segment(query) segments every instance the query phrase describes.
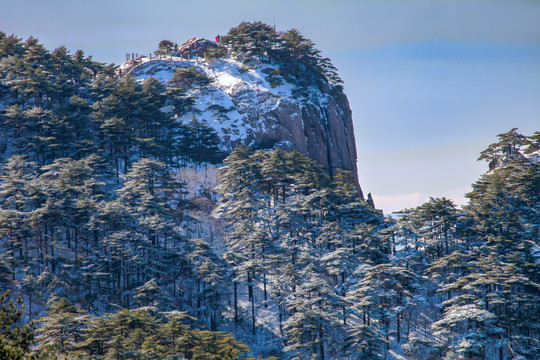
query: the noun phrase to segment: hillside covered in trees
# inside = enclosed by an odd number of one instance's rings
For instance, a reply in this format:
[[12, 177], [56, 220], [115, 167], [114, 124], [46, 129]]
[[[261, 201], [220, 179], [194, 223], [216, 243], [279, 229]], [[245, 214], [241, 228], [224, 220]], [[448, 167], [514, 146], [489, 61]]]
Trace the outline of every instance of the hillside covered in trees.
[[[499, 136], [478, 158], [490, 167], [473, 185], [468, 204], [459, 209], [450, 199], [434, 198], [421, 206], [386, 217], [365, 199], [352, 172], [329, 167], [290, 147], [251, 141], [248, 135], [231, 142], [234, 109], [213, 107], [213, 119], [199, 106], [214, 80], [205, 73], [228, 62], [240, 63], [248, 74], [273, 66], [266, 80], [279, 87], [290, 83], [297, 100], [312, 99], [310, 94], [342, 93], [341, 82], [332, 63], [295, 29], [281, 33], [262, 23], [242, 23], [203, 54], [204, 67], [176, 67], [169, 79], [155, 77], [96, 62], [79, 51], [72, 54], [64, 47], [49, 52], [34, 37], [26, 40], [0, 32], [0, 291], [5, 294], [0, 299], [0, 359], [233, 359], [246, 358], [309, 359], [540, 359], [540, 133], [521, 135], [514, 129]], [[155, 56], [174, 65], [177, 45], [162, 41]]]

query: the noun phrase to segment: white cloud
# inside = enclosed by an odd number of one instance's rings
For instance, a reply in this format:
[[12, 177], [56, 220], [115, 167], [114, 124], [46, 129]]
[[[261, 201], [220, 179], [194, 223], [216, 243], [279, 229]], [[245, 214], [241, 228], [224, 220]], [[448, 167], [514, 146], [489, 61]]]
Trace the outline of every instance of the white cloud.
[[409, 194], [389, 195], [388, 196], [382, 195], [373, 195], [374, 202], [377, 209], [382, 209], [386, 215], [392, 212], [402, 210], [402, 209], [415, 207], [421, 204], [422, 195], [417, 192]]

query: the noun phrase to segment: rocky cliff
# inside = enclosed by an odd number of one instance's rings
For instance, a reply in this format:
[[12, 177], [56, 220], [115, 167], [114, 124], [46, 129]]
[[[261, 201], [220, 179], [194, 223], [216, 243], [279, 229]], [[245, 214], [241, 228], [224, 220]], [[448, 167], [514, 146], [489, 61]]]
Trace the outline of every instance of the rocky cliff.
[[[358, 186], [356, 159], [356, 151], [351, 111], [347, 99], [340, 86], [332, 86], [327, 80], [308, 83], [291, 80], [291, 76], [282, 76], [282, 65], [270, 62], [253, 62], [248, 65], [224, 50], [219, 58], [195, 56], [189, 59], [185, 56], [177, 57], [173, 56], [163, 60], [144, 58], [130, 72], [141, 81], [153, 76], [167, 86], [181, 88], [181, 97], [190, 100], [193, 105], [188, 111], [178, 111], [173, 104], [161, 110], [174, 113], [180, 122], [203, 121], [213, 127], [220, 136], [222, 149], [226, 152], [241, 144], [263, 149], [280, 148], [295, 150], [308, 155], [322, 165], [329, 175], [333, 177], [341, 170], [351, 171]], [[189, 42], [200, 47], [215, 48], [204, 42], [215, 43], [205, 39], [193, 39]], [[122, 67], [124, 74], [132, 64], [126, 64]]]

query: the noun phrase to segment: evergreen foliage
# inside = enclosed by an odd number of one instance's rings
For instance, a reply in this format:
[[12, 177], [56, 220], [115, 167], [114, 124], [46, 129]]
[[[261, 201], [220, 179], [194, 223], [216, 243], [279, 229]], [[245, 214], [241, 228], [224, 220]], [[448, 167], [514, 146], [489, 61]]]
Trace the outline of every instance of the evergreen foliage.
[[231, 53], [247, 64], [253, 61], [261, 61], [275, 63], [280, 66], [280, 75], [289, 81], [306, 87], [314, 85], [324, 88], [323, 83], [329, 83], [337, 89], [341, 90], [342, 81], [337, 73], [337, 69], [332, 64], [330, 59], [322, 57], [312, 41], [302, 36], [298, 30], [294, 29], [281, 33], [276, 32], [274, 28], [261, 22], [243, 22], [239, 25], [231, 29], [228, 34], [221, 39], [221, 43], [231, 51]]
[[[123, 359], [219, 359], [238, 359], [238, 356], [249, 351], [248, 347], [237, 341], [230, 334], [193, 328], [189, 323], [195, 319], [182, 312], [177, 311], [163, 312], [152, 306], [143, 307], [130, 310], [125, 309], [98, 317], [91, 317], [78, 310], [64, 298], [51, 302], [47, 316], [41, 319], [42, 327], [39, 331], [37, 348], [40, 358], [62, 358]], [[248, 359], [253, 359], [253, 357], [242, 357]]]
[[[296, 152], [251, 150], [245, 147], [237, 147], [225, 161], [226, 165], [221, 169], [219, 191], [223, 199], [216, 210], [217, 215], [225, 216], [231, 228], [228, 244], [236, 281], [249, 289], [252, 335], [256, 335], [256, 284], [262, 284], [264, 304], [273, 297], [279, 306], [280, 329], [287, 334], [286, 349], [296, 358], [308, 357], [322, 359], [338, 353], [330, 337], [345, 333], [346, 317], [344, 294], [346, 285], [362, 257], [353, 255], [360, 250], [353, 245], [360, 242], [357, 228], [354, 224], [370, 223], [374, 226], [383, 226], [382, 216], [363, 201], [355, 189], [341, 183], [331, 184], [318, 165]], [[382, 256], [376, 247], [367, 246], [377, 259]], [[267, 295], [269, 284], [271, 289]]]
[[10, 298], [10, 291], [6, 291], [4, 294], [0, 295], [0, 358], [12, 360], [34, 359], [35, 357], [30, 353], [30, 349], [33, 339], [33, 324], [21, 325], [20, 320], [23, 314], [23, 309], [20, 304], [22, 298], [18, 298], [15, 304]]
[[169, 82], [176, 87], [184, 89], [188, 89], [192, 87], [203, 87], [209, 84], [211, 80], [203, 73], [194, 67], [188, 67], [186, 68], [178, 68], [173, 76]]
[[[447, 198], [433, 198], [418, 207], [402, 211], [398, 219], [385, 217], [363, 198], [348, 173], [342, 171], [332, 183], [316, 163], [298, 152], [256, 150], [238, 145], [226, 159], [218, 135], [201, 117], [190, 89], [208, 86], [209, 79], [194, 67], [179, 69], [166, 86], [151, 77], [143, 82], [115, 75], [114, 67], [98, 64], [78, 50], [73, 55], [63, 46], [49, 53], [34, 37], [24, 40], [0, 32], [0, 288], [11, 290], [0, 298], [0, 358], [191, 359], [239, 359], [249, 355], [280, 356], [287, 359], [389, 358], [393, 351], [403, 351], [410, 359], [537, 359], [540, 355], [540, 279], [539, 258], [540, 190], [539, 133], [526, 137], [511, 129], [479, 155], [490, 169], [474, 183], [467, 205], [460, 209]], [[271, 83], [292, 82], [301, 88], [329, 86], [338, 91], [340, 81], [328, 59], [323, 59], [313, 43], [294, 29], [280, 34], [264, 23], [240, 23], [219, 44], [247, 65], [263, 61], [274, 65], [268, 73]], [[219, 186], [205, 195], [206, 205], [189, 201], [187, 184], [179, 180], [178, 171], [194, 167], [209, 171], [210, 163], [219, 165]], [[209, 106], [217, 118], [227, 116], [228, 108]], [[170, 41], [160, 43], [160, 50], [169, 54], [176, 46]], [[194, 120], [181, 124], [176, 117], [191, 114]], [[9, 293], [21, 296], [16, 305], [8, 301]], [[32, 321], [40, 322], [34, 341]]]
[[166, 55], [172, 55], [174, 51], [178, 49], [178, 44], [173, 42], [169, 40], [161, 40], [158, 46], [159, 49], [154, 53], [159, 56], [162, 55], [168, 56]]

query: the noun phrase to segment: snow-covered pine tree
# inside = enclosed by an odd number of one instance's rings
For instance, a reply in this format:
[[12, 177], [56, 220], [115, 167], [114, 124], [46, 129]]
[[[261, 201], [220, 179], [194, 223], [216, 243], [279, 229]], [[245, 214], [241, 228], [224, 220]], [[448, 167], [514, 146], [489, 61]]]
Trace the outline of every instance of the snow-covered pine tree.
[[36, 349], [41, 356], [53, 356], [57, 354], [61, 356], [66, 356], [71, 352], [75, 350], [78, 342], [82, 340], [84, 326], [89, 317], [84, 311], [79, 310], [65, 298], [58, 299], [52, 296], [47, 305], [47, 316], [40, 319], [41, 326], [37, 332], [36, 340], [38, 344]]
[[473, 186], [473, 191], [467, 195], [470, 200], [465, 209], [471, 227], [468, 231], [476, 240], [465, 248], [465, 254], [456, 253], [444, 259], [461, 258], [457, 265], [451, 265], [451, 274], [440, 272], [448, 268], [435, 263], [431, 273], [446, 277], [446, 284], [441, 284], [440, 291], [449, 299], [443, 302], [444, 312], [443, 317], [432, 325], [436, 335], [441, 336], [434, 344], [440, 347], [443, 356], [465, 358], [469, 357], [524, 358], [535, 358], [539, 355], [538, 329], [531, 320], [540, 317], [540, 287], [538, 281], [538, 265], [530, 251], [538, 240], [538, 212], [540, 181], [539, 163], [522, 153], [524, 146], [528, 145], [527, 138], [513, 130], [499, 136], [500, 142], [489, 146], [482, 154], [480, 159], [490, 161], [490, 171], [482, 176]]
[[345, 346], [358, 351], [363, 358], [384, 358], [390, 348], [391, 338], [395, 336], [395, 342], [400, 343], [403, 330], [402, 321], [404, 314], [414, 306], [414, 293], [420, 282], [419, 275], [395, 263], [387, 262], [373, 265], [361, 265], [355, 275], [358, 277], [357, 283], [353, 285], [345, 298], [353, 307], [354, 321], [350, 327], [350, 335]]
[[36, 206], [35, 193], [30, 185], [37, 175], [37, 170], [35, 164], [31, 162], [27, 162], [25, 156], [19, 156], [17, 155], [10, 158], [6, 164], [2, 167], [2, 171], [0, 175], [0, 239], [3, 239], [0, 243], [4, 253], [3, 261], [10, 263], [11, 276], [14, 280], [18, 265], [26, 265], [36, 257], [33, 254], [35, 250], [35, 244], [31, 241], [35, 236], [35, 229], [32, 225], [32, 219], [34, 219]]
[[286, 302], [288, 312], [292, 315], [284, 322], [284, 328], [287, 335], [285, 351], [291, 353], [291, 359], [303, 359], [307, 358], [320, 360], [324, 360], [338, 354], [339, 346], [330, 332], [341, 324], [340, 313], [344, 300], [331, 289], [325, 281], [321, 279], [313, 267], [317, 266], [312, 263], [302, 271], [301, 277], [305, 280], [300, 283], [290, 295]]

